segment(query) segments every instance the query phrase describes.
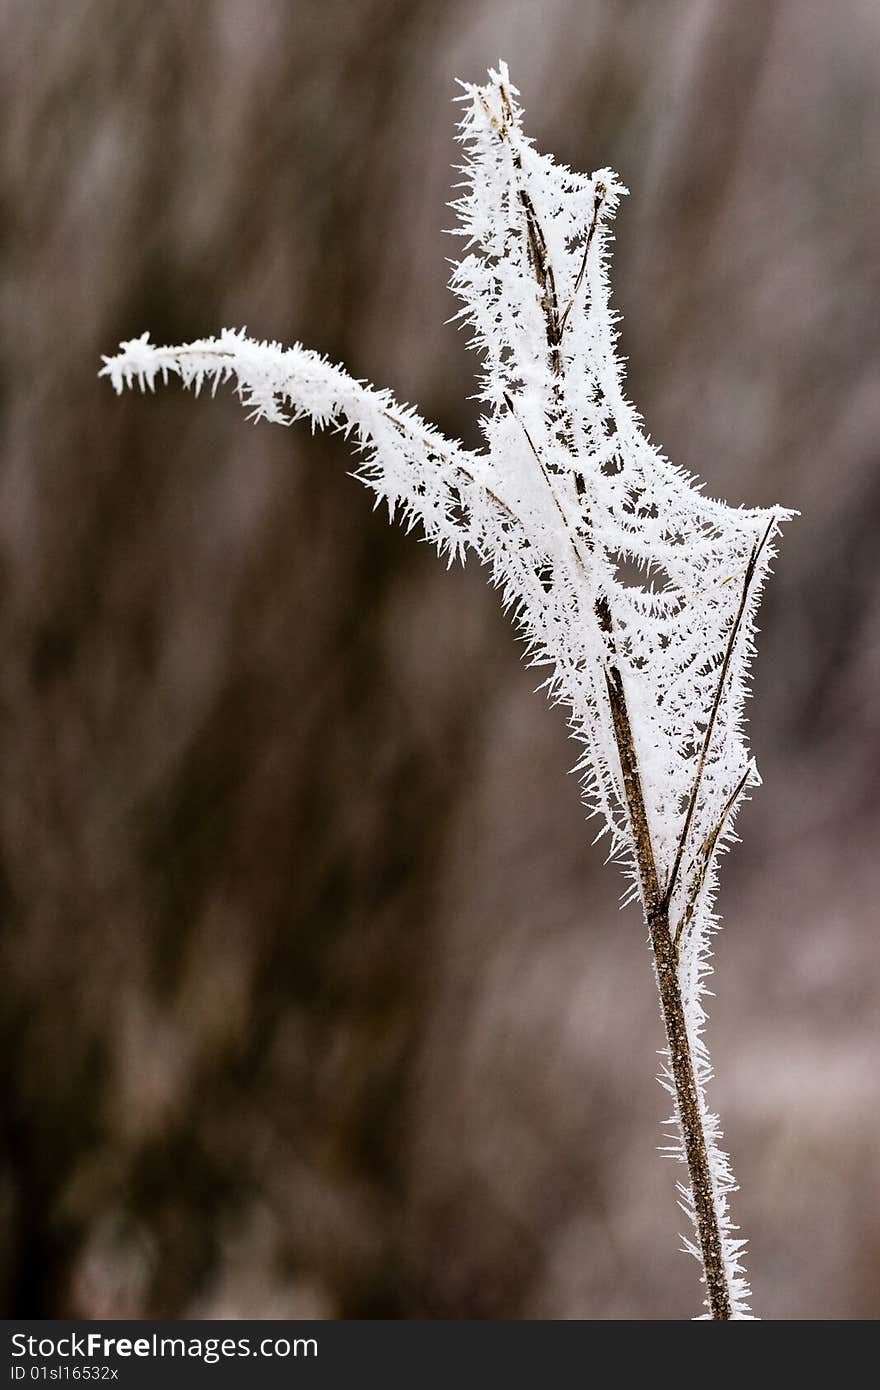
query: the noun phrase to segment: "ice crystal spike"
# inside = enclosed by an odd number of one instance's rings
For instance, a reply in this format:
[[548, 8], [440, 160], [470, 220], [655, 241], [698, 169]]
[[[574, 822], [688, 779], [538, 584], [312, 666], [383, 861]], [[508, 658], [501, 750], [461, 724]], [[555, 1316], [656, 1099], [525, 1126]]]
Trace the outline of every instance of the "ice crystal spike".
[[[680, 1185], [681, 1203], [694, 1221], [698, 1240], [684, 1243], [705, 1265], [706, 1221], [714, 1213], [728, 1317], [747, 1317], [747, 1289], [728, 1208], [734, 1180], [704, 1093], [712, 1072], [702, 1034], [718, 854], [733, 841], [736, 807], [759, 779], [746, 745], [743, 715], [759, 599], [785, 510], [737, 509], [706, 498], [693, 478], [653, 447], [625, 394], [608, 278], [609, 227], [625, 189], [611, 169], [580, 175], [538, 153], [524, 132], [518, 99], [503, 63], [484, 86], [463, 85], [459, 138], [466, 152], [456, 209], [463, 248], [450, 280], [481, 361], [479, 392], [485, 448], [473, 453], [443, 436], [414, 412], [303, 347], [257, 342], [232, 330], [178, 347], [154, 347], [147, 334], [127, 342], [102, 367], [117, 391], [136, 382], [145, 389], [175, 373], [190, 388], [232, 380], [251, 415], [287, 424], [300, 418], [345, 432], [363, 456], [357, 473], [394, 515], [455, 559], [470, 549], [490, 565], [492, 577], [526, 634], [531, 660], [549, 667], [549, 691], [569, 712], [588, 807], [595, 813], [649, 920], [662, 908], [683, 1009], [708, 1173], [702, 1213], [692, 1185]], [[686, 1161], [681, 1095], [674, 1114], [682, 1135], [673, 1154]], [[670, 1051], [661, 1078], [675, 1096], [677, 1083]]]

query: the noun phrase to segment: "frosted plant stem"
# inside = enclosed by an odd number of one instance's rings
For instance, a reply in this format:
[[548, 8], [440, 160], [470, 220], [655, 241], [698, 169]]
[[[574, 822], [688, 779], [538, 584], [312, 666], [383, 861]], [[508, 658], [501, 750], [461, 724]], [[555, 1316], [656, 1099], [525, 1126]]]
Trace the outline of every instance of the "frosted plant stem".
[[[284, 424], [300, 419], [342, 431], [363, 456], [356, 474], [408, 529], [417, 525], [450, 561], [471, 551], [484, 561], [527, 640], [530, 661], [552, 669], [545, 686], [570, 711], [570, 730], [583, 746], [584, 795], [630, 880], [627, 899], [640, 898], [648, 928], [668, 1049], [660, 1080], [673, 1097], [676, 1137], [668, 1152], [687, 1166], [689, 1184], [678, 1184], [680, 1203], [695, 1231], [683, 1244], [700, 1264], [707, 1293], [705, 1316], [717, 1321], [747, 1318], [749, 1290], [727, 1201], [736, 1184], [705, 1094], [712, 1070], [702, 1034], [719, 856], [736, 838], [734, 822], [739, 804], [760, 781], [744, 735], [744, 710], [760, 592], [774, 555], [774, 538], [789, 510], [731, 508], [703, 496], [691, 476], [672, 464], [646, 438], [638, 414], [624, 396], [607, 272], [609, 223], [624, 189], [611, 169], [579, 175], [538, 153], [522, 129], [522, 114], [504, 64], [483, 87], [464, 85], [462, 196], [454, 202], [465, 253], [454, 264], [452, 282], [482, 361], [479, 389], [486, 449], [474, 452], [443, 436], [413, 410], [304, 347], [258, 342], [235, 330], [175, 347], [155, 346], [146, 334], [123, 343], [102, 369], [117, 391], [178, 376], [195, 390], [233, 380], [250, 415]], [[622, 576], [629, 562], [646, 580], [634, 585]]]
[[657, 905], [646, 912], [648, 922], [674, 1082], [676, 1109], [683, 1140], [712, 1320], [730, 1320], [732, 1316], [730, 1292], [724, 1262], [713, 1183], [698, 1097], [689, 1037], [677, 971], [677, 959], [672, 939], [667, 908]]

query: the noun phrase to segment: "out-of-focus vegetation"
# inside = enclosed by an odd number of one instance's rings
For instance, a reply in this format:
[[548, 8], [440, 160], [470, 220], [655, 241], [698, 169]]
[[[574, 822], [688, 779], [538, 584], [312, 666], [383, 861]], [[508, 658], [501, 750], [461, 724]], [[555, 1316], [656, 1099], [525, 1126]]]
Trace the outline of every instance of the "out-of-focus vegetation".
[[0, 1287], [7, 1316], [657, 1317], [691, 1312], [693, 1271], [674, 1250], [673, 1170], [654, 1159], [665, 1103], [645, 1059], [662, 1041], [643, 930], [634, 908], [622, 915], [583, 818], [562, 716], [535, 698], [499, 605], [476, 570], [444, 572], [430, 552], [373, 517], [341, 442], [243, 424], [236, 404], [114, 397], [95, 377], [100, 354], [145, 328], [169, 342], [244, 323], [258, 336], [306, 340], [419, 404], [442, 427], [475, 443], [468, 360], [445, 285], [455, 75], [475, 79], [501, 55], [509, 60], [538, 142], [577, 167], [615, 166], [634, 193], [619, 215], [614, 277], [633, 394], [668, 453], [733, 502], [799, 505], [766, 600], [751, 733], [766, 784], [741, 819], [746, 841], [725, 867], [720, 982], [711, 1031], [758, 1311], [769, 1318], [875, 1318], [880, 1310], [878, 999], [880, 577], [877, 132], [880, 13], [870, 0], [482, 3], [375, 0], [323, 3], [5, 0], [0, 39], [0, 269], [3, 781], [0, 785], [0, 1023], [5, 1075], [0, 1183]]

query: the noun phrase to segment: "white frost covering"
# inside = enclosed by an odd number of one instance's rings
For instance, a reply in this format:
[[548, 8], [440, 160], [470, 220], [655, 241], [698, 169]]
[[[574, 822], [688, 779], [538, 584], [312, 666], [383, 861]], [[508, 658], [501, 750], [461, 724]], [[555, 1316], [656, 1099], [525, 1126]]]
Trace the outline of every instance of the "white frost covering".
[[[231, 330], [178, 347], [154, 347], [146, 334], [123, 344], [103, 369], [117, 391], [176, 375], [192, 389], [232, 380], [252, 415], [286, 424], [301, 418], [342, 430], [364, 455], [357, 473], [398, 518], [421, 529], [451, 560], [471, 549], [491, 567], [492, 576], [527, 635], [531, 660], [549, 668], [549, 690], [569, 711], [572, 734], [580, 743], [585, 797], [631, 881], [627, 899], [641, 892], [605, 681], [611, 663], [622, 673], [660, 884], [677, 868], [670, 904], [671, 924], [681, 923], [680, 980], [704, 1120], [734, 1317], [747, 1317], [748, 1290], [727, 1204], [735, 1183], [704, 1093], [712, 1071], [702, 1034], [718, 853], [735, 839], [733, 823], [738, 801], [759, 779], [744, 738], [743, 714], [757, 605], [784, 510], [735, 509], [704, 497], [692, 478], [649, 443], [637, 412], [625, 397], [607, 274], [608, 226], [624, 189], [610, 169], [582, 176], [538, 153], [523, 132], [515, 93], [503, 64], [484, 87], [465, 86], [460, 138], [467, 154], [457, 211], [464, 250], [451, 279], [482, 361], [479, 392], [486, 449], [473, 453], [446, 439], [411, 410], [298, 344], [288, 349]], [[596, 603], [604, 597], [614, 621], [610, 635], [596, 619]], [[679, 1185], [682, 1207], [695, 1220], [690, 1188]], [[676, 1117], [676, 1140], [666, 1151], [685, 1162]], [[661, 1080], [674, 1095], [667, 1058]], [[697, 1241], [684, 1244], [700, 1260]]]

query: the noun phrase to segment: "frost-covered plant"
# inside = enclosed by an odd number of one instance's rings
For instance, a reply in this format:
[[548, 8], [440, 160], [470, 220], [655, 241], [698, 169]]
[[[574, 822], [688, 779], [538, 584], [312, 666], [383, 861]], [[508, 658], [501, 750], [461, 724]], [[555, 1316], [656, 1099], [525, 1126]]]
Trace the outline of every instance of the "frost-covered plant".
[[743, 714], [757, 605], [784, 510], [735, 509], [704, 497], [693, 479], [651, 446], [623, 389], [606, 265], [610, 220], [625, 189], [610, 170], [580, 176], [537, 152], [523, 132], [521, 111], [503, 63], [484, 86], [464, 86], [460, 139], [467, 153], [457, 210], [464, 247], [451, 279], [482, 360], [479, 395], [486, 449], [469, 453], [382, 391], [363, 384], [309, 349], [253, 341], [235, 330], [178, 347], [156, 348], [147, 335], [125, 342], [102, 369], [117, 390], [177, 374], [188, 387], [233, 380], [252, 416], [286, 424], [303, 417], [350, 435], [363, 456], [358, 475], [406, 526], [415, 525], [451, 559], [471, 549], [484, 562], [527, 636], [532, 661], [549, 667], [548, 688], [569, 712], [588, 804], [645, 914], [668, 1043], [660, 1079], [674, 1100], [674, 1140], [666, 1150], [686, 1165], [688, 1180], [677, 1187], [695, 1231], [684, 1243], [704, 1269], [706, 1318], [747, 1318], [749, 1291], [727, 1202], [735, 1184], [705, 1092], [712, 1073], [703, 1033], [718, 854], [733, 841], [737, 805], [760, 780], [745, 744]]

